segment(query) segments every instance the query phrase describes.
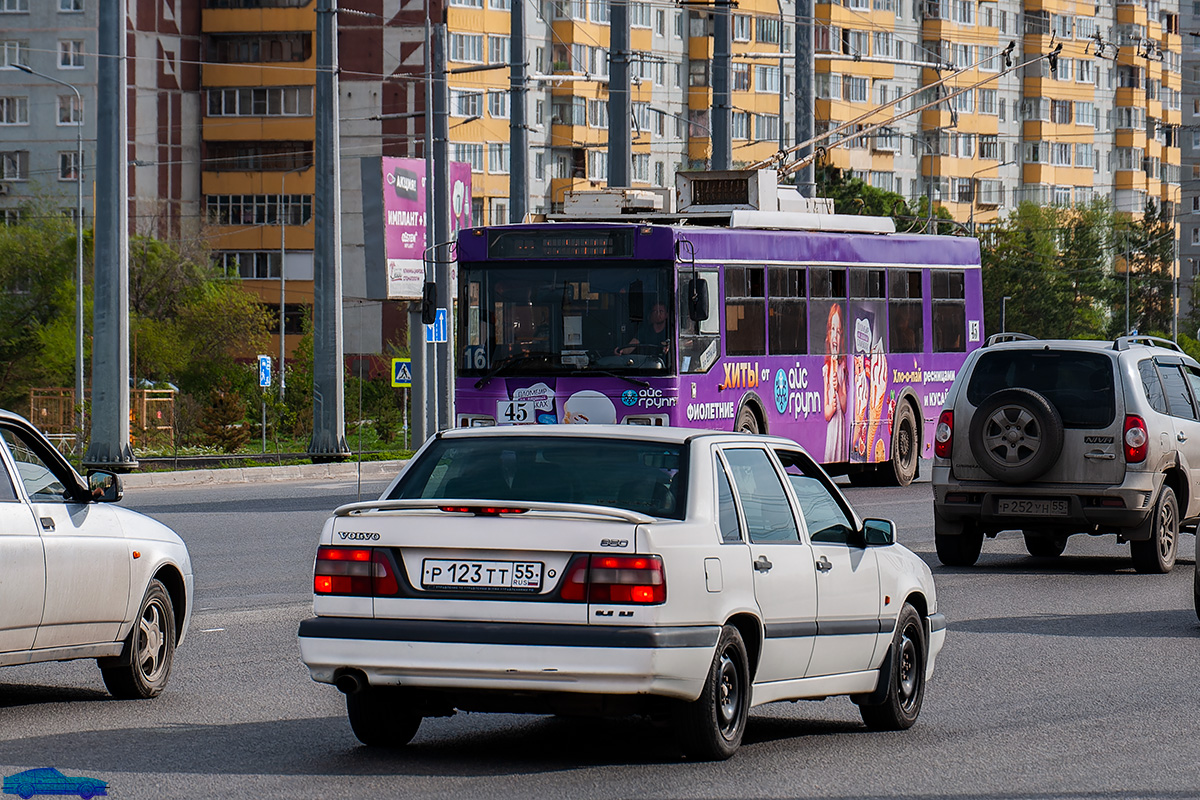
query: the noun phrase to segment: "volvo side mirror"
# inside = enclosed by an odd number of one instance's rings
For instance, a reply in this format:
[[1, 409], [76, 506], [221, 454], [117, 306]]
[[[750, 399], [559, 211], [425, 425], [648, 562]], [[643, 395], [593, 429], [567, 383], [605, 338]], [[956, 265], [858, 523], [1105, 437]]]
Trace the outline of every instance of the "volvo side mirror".
[[421, 315], [422, 323], [426, 325], [434, 324], [436, 319], [437, 301], [437, 287], [435, 282], [428, 281], [424, 283], [421, 304]]
[[863, 524], [864, 538], [867, 546], [886, 546], [895, 543], [895, 524], [889, 520], [877, 519], [866, 519]]

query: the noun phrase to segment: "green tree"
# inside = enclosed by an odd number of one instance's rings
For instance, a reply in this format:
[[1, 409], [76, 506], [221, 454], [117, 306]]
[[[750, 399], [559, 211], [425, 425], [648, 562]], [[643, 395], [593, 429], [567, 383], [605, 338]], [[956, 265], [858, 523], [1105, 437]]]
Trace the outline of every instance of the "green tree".
[[[35, 203], [23, 209], [25, 221], [18, 225], [0, 226], [0, 402], [11, 409], [27, 405], [29, 387], [37, 385], [70, 385], [74, 362], [75, 248], [74, 231], [68, 219], [44, 204]], [[72, 331], [66, 339], [67, 347], [57, 347], [61, 334]], [[70, 323], [60, 321], [65, 316]]]
[[[1118, 245], [1122, 252], [1122, 261], [1130, 271], [1121, 277], [1128, 280], [1130, 327], [1144, 334], [1170, 335], [1173, 327], [1174, 296], [1173, 273], [1175, 240], [1176, 236], [1174, 222], [1164, 204], [1149, 200], [1140, 218], [1125, 220], [1119, 228]], [[1124, 329], [1123, 314], [1119, 326]]]
[[[896, 230], [902, 232], [923, 232], [929, 225], [928, 205], [925, 197], [920, 198], [911, 206], [901, 194], [872, 186], [855, 175], [834, 167], [824, 166], [815, 171], [818, 197], [833, 199], [835, 213], [844, 214], [890, 217], [895, 221]], [[962, 232], [961, 228], [945, 208], [937, 206], [934, 210], [932, 227], [929, 232], [948, 235]]]
[[1024, 202], [1000, 224], [985, 235], [980, 243], [987, 331], [1001, 331], [1001, 314], [1006, 311], [1004, 325], [1008, 331], [1017, 331], [1042, 338], [1082, 338], [1106, 335], [1113, 284], [1110, 265], [1111, 253], [1112, 213], [1103, 202], [1083, 207], [1042, 206]]

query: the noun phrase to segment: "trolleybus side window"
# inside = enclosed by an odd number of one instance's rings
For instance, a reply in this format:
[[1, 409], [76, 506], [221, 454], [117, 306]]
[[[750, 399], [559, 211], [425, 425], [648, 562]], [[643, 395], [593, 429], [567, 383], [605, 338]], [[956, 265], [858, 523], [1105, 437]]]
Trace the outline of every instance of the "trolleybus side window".
[[[722, 316], [717, 305], [720, 299], [718, 273], [712, 270], [680, 273], [678, 297], [678, 315], [680, 330], [679, 347], [680, 373], [705, 373], [714, 365], [719, 355], [720, 320]], [[707, 294], [709, 302], [707, 320], [691, 320], [690, 301], [687, 286], [692, 279], [703, 281], [707, 286]]]
[[932, 323], [933, 337], [933, 348], [935, 352], [964, 352], [966, 339], [965, 294], [964, 272], [955, 270], [931, 270]]
[[847, 276], [845, 268], [814, 267], [809, 269], [809, 292], [811, 300], [809, 306], [813, 329], [824, 335], [809, 338], [809, 353], [816, 355], [829, 355], [845, 353], [847, 344], [846, 317]]
[[921, 353], [925, 351], [924, 341], [922, 289], [922, 274], [920, 270], [893, 269], [888, 271], [889, 298], [889, 350], [893, 353]]
[[801, 267], [773, 266], [769, 268], [769, 304], [768, 315], [769, 349], [772, 354], [803, 354], [807, 352], [807, 290], [806, 271]]
[[765, 270], [764, 266], [738, 266], [725, 268], [725, 295], [726, 355], [764, 355], [766, 327]]

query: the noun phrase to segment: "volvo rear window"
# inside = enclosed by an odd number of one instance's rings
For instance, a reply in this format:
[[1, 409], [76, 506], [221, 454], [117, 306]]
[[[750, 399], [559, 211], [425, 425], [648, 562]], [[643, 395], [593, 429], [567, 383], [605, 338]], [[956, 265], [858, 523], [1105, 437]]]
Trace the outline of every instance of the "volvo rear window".
[[1055, 406], [1066, 428], [1103, 428], [1112, 424], [1115, 417], [1114, 367], [1112, 359], [1100, 353], [1034, 350], [1007, 350], [982, 354], [971, 375], [967, 388], [967, 400], [976, 407], [990, 395], [1003, 389], [1016, 387], [1028, 389], [1042, 395]]
[[474, 438], [443, 438], [434, 442], [406, 471], [387, 499], [441, 499], [562, 502], [616, 507], [660, 517], [682, 519], [686, 484], [684, 447], [676, 444], [582, 437], [537, 438], [525, 436], [490, 436]]

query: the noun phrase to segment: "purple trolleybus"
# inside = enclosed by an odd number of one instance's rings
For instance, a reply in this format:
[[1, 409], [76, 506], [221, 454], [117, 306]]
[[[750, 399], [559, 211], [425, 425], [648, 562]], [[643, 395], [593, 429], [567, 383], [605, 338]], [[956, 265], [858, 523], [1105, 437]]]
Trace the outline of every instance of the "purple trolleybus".
[[890, 220], [827, 214], [724, 208], [728, 213], [697, 214], [643, 214], [623, 223], [574, 220], [465, 229], [458, 238], [459, 285], [457, 343], [456, 422], [457, 426], [564, 423], [667, 425], [777, 433], [797, 440], [834, 473], [849, 473], [854, 481], [911, 483], [921, 456], [930, 456], [933, 428], [946, 393], [969, 351], [980, 346], [983, 334], [979, 244], [974, 238], [895, 234]]

